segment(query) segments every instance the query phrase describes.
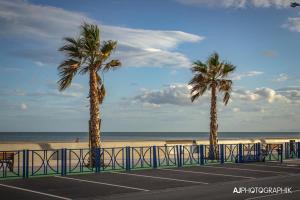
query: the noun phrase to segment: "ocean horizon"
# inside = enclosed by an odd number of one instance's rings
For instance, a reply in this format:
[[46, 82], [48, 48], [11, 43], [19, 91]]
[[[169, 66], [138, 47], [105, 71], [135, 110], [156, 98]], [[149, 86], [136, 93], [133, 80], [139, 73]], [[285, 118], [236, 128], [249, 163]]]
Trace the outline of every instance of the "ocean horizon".
[[[80, 142], [88, 142], [88, 132], [0, 132], [0, 142], [43, 142], [71, 142], [75, 141]], [[209, 132], [101, 132], [101, 139], [104, 141], [132, 140], [192, 140], [209, 139]], [[219, 139], [253, 139], [276, 138], [300, 138], [300, 132], [218, 132]]]

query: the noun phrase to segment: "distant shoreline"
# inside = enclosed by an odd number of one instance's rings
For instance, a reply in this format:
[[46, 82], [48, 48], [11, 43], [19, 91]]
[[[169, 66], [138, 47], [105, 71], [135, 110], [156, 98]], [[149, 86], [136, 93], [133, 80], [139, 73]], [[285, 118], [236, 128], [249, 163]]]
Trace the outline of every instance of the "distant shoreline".
[[[59, 143], [63, 142], [67, 143], [80, 142], [88, 142], [88, 132], [8, 132], [0, 132], [0, 143]], [[131, 141], [151, 141], [184, 140], [206, 140], [210, 137], [208, 132], [101, 132], [101, 140], [106, 143], [113, 142], [124, 141], [122, 142]], [[220, 141], [237, 140], [245, 140], [270, 139], [277, 139], [296, 138], [300, 138], [300, 132], [219, 132], [219, 137], [218, 137]]]

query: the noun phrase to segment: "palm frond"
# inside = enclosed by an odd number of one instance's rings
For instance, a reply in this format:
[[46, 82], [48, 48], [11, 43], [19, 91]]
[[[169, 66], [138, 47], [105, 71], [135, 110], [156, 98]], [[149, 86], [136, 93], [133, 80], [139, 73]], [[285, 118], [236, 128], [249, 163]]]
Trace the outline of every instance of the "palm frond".
[[192, 67], [191, 70], [192, 72], [197, 73], [207, 74], [207, 65], [198, 60], [199, 61], [196, 61], [194, 62]]
[[85, 39], [84, 40], [84, 42], [83, 46], [86, 52], [91, 56], [98, 56], [94, 54], [100, 53], [99, 52], [100, 42], [100, 30], [98, 26], [93, 24], [84, 23], [81, 27], [81, 38]]
[[59, 48], [59, 52], [60, 51], [64, 52], [67, 56], [78, 59], [81, 59], [83, 57], [82, 44], [82, 40], [80, 38], [76, 38], [66, 37], [65, 39], [64, 37], [65, 44], [61, 47]]
[[80, 69], [79, 74], [81, 74], [82, 75], [87, 73], [90, 69], [91, 68], [87, 65], [83, 66], [81, 66]]
[[111, 54], [116, 48], [117, 47], [117, 43], [116, 41], [108, 40], [109, 41], [104, 41], [101, 46], [101, 50], [100, 50], [102, 54], [101, 56], [103, 61], [105, 61]]
[[59, 76], [60, 78], [58, 82], [59, 86], [59, 90], [61, 91], [65, 89], [70, 86], [73, 78], [76, 74], [78, 70], [79, 66], [80, 68], [80, 64], [78, 61], [71, 59], [69, 59], [64, 61], [58, 66]]
[[99, 104], [102, 104], [104, 100], [106, 93], [106, 91], [103, 83], [99, 88], [98, 86], [98, 98]]
[[208, 58], [207, 63], [207, 65], [212, 67], [216, 67], [217, 66], [220, 64], [219, 55], [219, 54], [215, 52]]
[[118, 68], [121, 67], [121, 62], [118, 60], [111, 60], [110, 62], [106, 63], [103, 69], [103, 71], [107, 72], [108, 71], [112, 69], [113, 69], [113, 70]]
[[232, 89], [232, 81], [230, 80], [229, 80], [224, 79], [220, 80], [217, 82], [219, 90], [219, 91], [224, 92], [230, 92]]
[[222, 72], [221, 77], [223, 78], [228, 76], [228, 74], [234, 72], [236, 68], [236, 66], [235, 66], [230, 63], [224, 63], [222, 68]]
[[190, 81], [188, 84], [190, 85], [194, 85], [207, 83], [207, 79], [204, 75], [203, 77], [203, 74], [196, 74]]
[[101, 78], [98, 73], [96, 74], [98, 85], [98, 98], [99, 104], [102, 104], [104, 100], [106, 93], [105, 86], [104, 88], [104, 83], [103, 83]]
[[218, 83], [218, 87], [220, 92], [224, 92], [224, 96], [223, 101], [226, 106], [231, 96], [230, 95], [230, 94], [232, 90], [232, 82], [231, 80], [227, 80], [223, 79], [224, 80], [220, 80]]
[[223, 102], [226, 106], [227, 105], [230, 99], [230, 97], [231, 97], [229, 92], [225, 92], [223, 100]]
[[191, 102], [193, 102], [197, 99], [199, 98], [200, 94], [199, 92], [192, 94], [191, 97]]

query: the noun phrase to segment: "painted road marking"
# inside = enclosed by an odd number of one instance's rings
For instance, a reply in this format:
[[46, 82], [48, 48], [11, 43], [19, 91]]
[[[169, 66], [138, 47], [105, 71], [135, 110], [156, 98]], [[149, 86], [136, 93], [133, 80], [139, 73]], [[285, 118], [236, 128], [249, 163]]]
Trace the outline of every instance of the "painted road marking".
[[265, 165], [255, 164], [246, 164], [244, 165], [257, 166], [267, 167], [274, 168], [279, 168], [292, 169], [296, 169], [300, 170], [300, 168], [294, 167], [297, 165], [291, 165], [283, 166], [275, 165], [277, 166], [272, 165], [274, 166], [269, 165]]
[[287, 194], [285, 195], [290, 194], [291, 195], [292, 194], [298, 192], [300, 192], [300, 190], [295, 190], [294, 192], [293, 190], [291, 194], [289, 193], [285, 193], [273, 194], [261, 196], [254, 197], [245, 199], [245, 200], [249, 200], [258, 199], [269, 197], [273, 196], [282, 195]]
[[150, 192], [148, 191], [151, 191], [146, 189], [133, 187], [121, 185], [108, 183], [104, 182], [93, 181], [84, 179], [73, 178], [69, 177], [56, 176], [54, 177], [64, 179], [77, 181], [79, 182], [83, 182], [97, 184], [110, 186], [123, 188], [135, 190], [142, 191]]
[[183, 170], [167, 169], [158, 169], [160, 170], [175, 171], [187, 173], [203, 174], [213, 175], [220, 176], [236, 177], [240, 178], [255, 179], [255, 177], [244, 176], [234, 175], [225, 174], [215, 173], [204, 172], [196, 171]]
[[185, 182], [199, 184], [208, 184], [210, 183], [195, 181], [189, 180], [179, 179], [171, 178], [156, 176], [145, 175], [139, 174], [126, 173], [118, 172], [109, 172], [112, 173], [121, 174], [125, 175], [134, 176], [143, 177], [156, 179], [167, 180], [177, 181], [181, 182]]
[[23, 191], [37, 194], [44, 195], [44, 196], [53, 197], [59, 199], [68, 200], [72, 200], [69, 198], [64, 197], [51, 194], [37, 191], [23, 188], [9, 185], [1, 184], [0, 185], [1, 186], [9, 188]]
[[250, 171], [259, 172], [270, 173], [285, 174], [290, 174], [292, 173], [282, 172], [271, 171], [263, 170], [251, 169], [247, 168], [243, 168], [227, 167], [221, 167], [209, 166], [205, 165], [207, 166], [200, 166], [202, 167], [217, 168], [231, 169], [243, 171]]

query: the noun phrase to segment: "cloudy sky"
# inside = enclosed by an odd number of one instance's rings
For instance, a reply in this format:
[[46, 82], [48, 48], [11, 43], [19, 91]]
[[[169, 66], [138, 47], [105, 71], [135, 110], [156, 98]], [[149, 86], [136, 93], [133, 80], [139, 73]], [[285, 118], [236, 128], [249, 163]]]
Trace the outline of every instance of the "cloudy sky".
[[88, 1], [62, 0], [58, 1], [20, 0], [0, 0], [0, 7], [0, 131], [86, 131], [89, 112], [87, 76], [79, 76], [74, 79], [71, 87], [62, 93], [57, 90], [57, 67], [64, 57], [56, 50], [63, 44], [62, 37], [78, 35], [78, 27], [85, 21], [101, 25], [101, 40], [113, 39], [118, 41], [118, 49], [113, 56], [122, 61], [123, 65], [121, 69], [105, 74], [104, 79], [107, 89], [107, 97], [101, 109], [103, 131], [209, 131], [209, 94], [205, 95], [192, 105], [189, 99], [189, 91], [187, 83], [192, 77], [190, 70], [192, 61], [199, 60], [205, 61], [212, 52], [217, 51], [223, 59], [231, 62], [237, 66], [237, 72], [231, 77], [234, 81], [232, 100], [226, 107], [218, 103], [220, 131], [300, 131], [300, 8], [289, 8], [289, 0], [154, 0], [108, 0]]

